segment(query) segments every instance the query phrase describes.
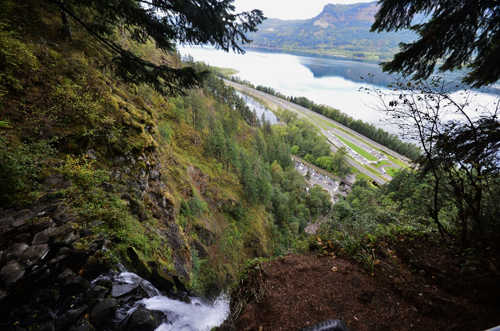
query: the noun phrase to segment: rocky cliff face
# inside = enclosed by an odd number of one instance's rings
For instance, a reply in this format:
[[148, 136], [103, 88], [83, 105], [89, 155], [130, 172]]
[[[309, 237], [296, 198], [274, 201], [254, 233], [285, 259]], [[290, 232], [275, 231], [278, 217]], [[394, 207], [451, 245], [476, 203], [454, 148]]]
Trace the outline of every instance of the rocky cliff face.
[[[114, 76], [112, 59], [82, 31], [75, 30], [74, 41], [61, 40], [59, 19], [50, 5], [41, 5], [37, 0], [24, 2], [2, 1], [0, 7], [0, 166], [0, 329], [67, 330], [83, 315], [88, 322], [96, 302], [79, 301], [73, 322], [59, 325], [59, 320], [72, 309], [75, 298], [93, 296], [89, 282], [100, 274], [116, 270], [120, 264], [155, 284], [163, 293], [180, 298], [185, 297], [188, 288], [204, 292], [207, 287], [215, 294], [237, 274], [238, 266], [247, 257], [246, 252], [228, 253], [232, 247], [220, 245], [233, 233], [226, 230], [232, 208], [243, 208], [236, 202], [243, 198], [237, 175], [222, 171], [218, 163], [203, 154], [204, 142], [201, 133], [187, 123], [192, 109], [190, 102], [215, 118], [218, 109], [230, 110], [199, 90], [190, 92], [191, 97], [167, 97], [144, 85], [139, 86], [120, 81]], [[263, 226], [243, 240], [258, 243], [247, 249], [249, 256], [255, 249], [263, 255], [268, 248], [253, 237], [266, 238], [268, 229]], [[153, 60], [181, 63], [176, 54], [160, 56], [150, 44], [140, 51]], [[117, 33], [116, 41], [138, 48], [125, 33]], [[251, 225], [266, 223], [265, 210], [253, 213], [261, 217]]]
[[312, 19], [314, 25], [318, 25], [320, 21], [323, 28], [334, 27], [337, 25], [354, 26], [369, 26], [373, 23], [375, 15], [378, 10], [377, 2], [371, 3], [364, 3], [349, 5], [328, 4], [324, 7], [322, 12], [316, 17]]
[[[106, 299], [106, 292], [96, 300], [95, 286], [90, 287], [90, 280], [117, 267], [110, 257], [111, 250], [114, 244], [106, 234], [98, 232], [97, 224], [80, 225], [80, 216], [57, 193], [75, 184], [60, 174], [45, 178], [43, 185], [46, 194], [34, 204], [24, 209], [0, 209], [0, 298], [0, 306], [3, 312], [0, 323], [6, 329], [13, 327], [12, 323], [17, 323], [17, 327], [30, 326], [42, 330], [89, 330], [93, 329], [92, 322], [97, 329], [102, 329], [101, 320], [106, 320], [106, 310], [115, 309], [119, 302], [114, 299]], [[188, 246], [174, 218], [175, 214], [173, 203], [165, 197], [166, 186], [162, 180], [162, 170], [154, 154], [115, 158], [112, 168], [112, 177], [109, 182], [102, 184], [104, 190], [116, 193], [123, 189], [122, 197], [130, 210], [138, 219], [146, 221], [147, 211], [137, 202], [147, 198], [151, 202], [148, 208], [163, 226], [156, 228], [165, 245], [172, 248], [174, 269], [168, 270], [157, 262], [144, 260], [139, 249], [131, 246], [126, 249], [128, 266], [153, 282], [170, 296], [181, 298], [188, 294], [185, 285], [189, 280], [191, 257]], [[93, 315], [94, 322], [82, 317], [87, 314]], [[90, 158], [96, 158], [94, 151], [89, 151]], [[79, 306], [74, 308], [75, 301]]]

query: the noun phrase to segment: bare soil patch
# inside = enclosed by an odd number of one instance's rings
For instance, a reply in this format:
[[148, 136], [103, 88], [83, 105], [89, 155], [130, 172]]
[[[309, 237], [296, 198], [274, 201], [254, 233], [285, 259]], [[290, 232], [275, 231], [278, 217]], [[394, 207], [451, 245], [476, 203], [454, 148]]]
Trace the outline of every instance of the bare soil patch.
[[[464, 285], [456, 282], [452, 291], [441, 284], [438, 277], [433, 276], [430, 271], [404, 269], [407, 265], [401, 261], [389, 263], [382, 261], [378, 264], [374, 277], [355, 262], [345, 259], [328, 256], [308, 255], [291, 255], [256, 266], [250, 271], [248, 276], [240, 285], [239, 289], [233, 293], [232, 312], [241, 311], [232, 321], [228, 321], [222, 329], [251, 330], [299, 330], [330, 319], [342, 319], [351, 330], [482, 330], [500, 323], [500, 308], [498, 300], [475, 300], [468, 295], [462, 295], [471, 288], [456, 288]], [[246, 297], [247, 305], [241, 305], [242, 297]], [[496, 296], [494, 291], [490, 296]]]

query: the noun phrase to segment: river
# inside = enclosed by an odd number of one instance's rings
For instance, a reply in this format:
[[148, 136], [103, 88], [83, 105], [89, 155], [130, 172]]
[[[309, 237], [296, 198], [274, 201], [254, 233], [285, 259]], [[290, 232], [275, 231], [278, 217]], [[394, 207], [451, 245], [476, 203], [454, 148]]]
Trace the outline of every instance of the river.
[[[395, 133], [396, 129], [387, 125], [387, 118], [384, 113], [378, 110], [379, 101], [376, 96], [367, 94], [361, 88], [379, 88], [393, 80], [390, 76], [382, 72], [377, 64], [322, 57], [296, 55], [284, 53], [249, 50], [244, 54], [228, 53], [211, 48], [201, 47], [178, 47], [182, 56], [191, 55], [195, 61], [201, 61], [214, 66], [232, 68], [238, 71], [237, 77], [249, 81], [255, 85], [260, 85], [271, 87], [277, 91], [290, 96], [304, 96], [317, 103], [331, 106], [341, 110], [356, 119], [360, 119]], [[479, 106], [487, 107], [498, 99], [498, 95], [487, 94], [478, 92], [475, 98]], [[456, 74], [448, 74], [448, 79], [456, 78]], [[491, 89], [500, 91], [497, 86]]]

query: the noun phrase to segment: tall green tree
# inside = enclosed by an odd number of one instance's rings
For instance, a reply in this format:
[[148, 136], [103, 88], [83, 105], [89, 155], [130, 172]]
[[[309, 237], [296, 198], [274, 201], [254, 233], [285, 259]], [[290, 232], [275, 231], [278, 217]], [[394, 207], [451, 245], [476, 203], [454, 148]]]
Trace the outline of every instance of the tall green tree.
[[161, 51], [169, 52], [175, 50], [176, 43], [195, 45], [199, 44], [210, 45], [227, 51], [232, 50], [243, 53], [242, 45], [250, 42], [245, 33], [256, 31], [256, 27], [264, 20], [263, 13], [259, 10], [239, 13], [235, 12], [234, 0], [71, 0], [43, 0], [56, 11], [60, 11], [66, 37], [71, 37], [71, 31], [68, 27], [70, 21], [82, 27], [98, 41], [102, 47], [113, 54], [118, 74], [127, 81], [137, 83], [147, 83], [162, 93], [179, 93], [184, 88], [199, 85], [202, 76], [190, 68], [175, 68], [167, 64], [154, 64], [127, 50], [113, 40], [112, 35], [117, 27], [129, 32], [132, 39], [140, 44], [152, 40]]
[[[376, 19], [370, 30], [375, 31], [397, 31], [401, 29], [412, 29], [418, 33], [419, 39], [411, 43], [402, 43], [400, 52], [395, 55], [393, 60], [383, 64], [384, 71], [400, 72], [406, 75], [414, 74], [415, 79], [427, 78], [433, 73], [437, 64], [443, 61], [439, 68], [442, 72], [467, 67], [472, 70], [465, 76], [464, 81], [472, 86], [477, 87], [494, 83], [500, 78], [500, 67], [498, 63], [500, 56], [500, 2], [496, 0], [380, 0], [381, 7], [376, 15]], [[423, 19], [424, 23], [415, 23]], [[421, 13], [424, 17], [416, 18]]]

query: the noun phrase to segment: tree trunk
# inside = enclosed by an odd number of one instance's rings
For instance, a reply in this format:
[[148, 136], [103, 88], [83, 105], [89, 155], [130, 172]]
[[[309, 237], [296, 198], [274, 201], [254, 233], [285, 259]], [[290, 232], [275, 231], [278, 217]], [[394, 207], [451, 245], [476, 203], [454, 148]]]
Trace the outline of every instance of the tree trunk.
[[442, 224], [440, 223], [439, 218], [439, 191], [440, 179], [437, 174], [434, 168], [433, 170], [433, 174], [435, 179], [433, 191], [433, 204], [431, 212], [431, 216], [437, 226], [442, 239], [445, 239], [445, 236], [447, 233]]
[[62, 29], [62, 34], [64, 39], [70, 41], [72, 40], [72, 33], [70, 23], [67, 16], [66, 12], [62, 9], [61, 10], [61, 17], [63, 26]]

